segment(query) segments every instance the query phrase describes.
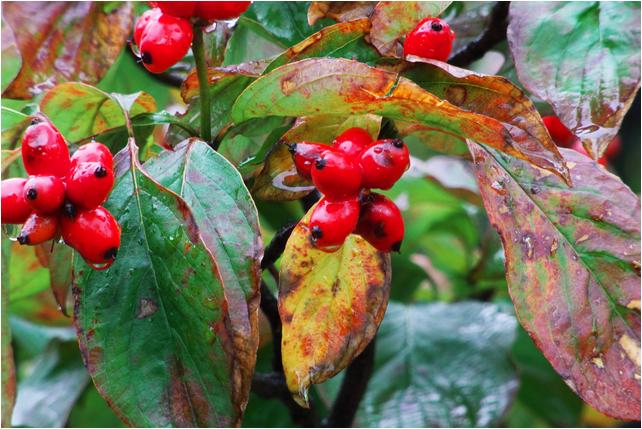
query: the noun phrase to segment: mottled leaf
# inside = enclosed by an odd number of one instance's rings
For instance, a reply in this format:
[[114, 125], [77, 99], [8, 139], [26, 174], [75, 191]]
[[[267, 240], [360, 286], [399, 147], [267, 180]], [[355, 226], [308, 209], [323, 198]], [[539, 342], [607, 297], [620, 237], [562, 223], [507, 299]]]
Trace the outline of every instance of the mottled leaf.
[[27, 99], [59, 83], [74, 80], [90, 83], [97, 83], [117, 57], [126, 42], [133, 24], [132, 5], [127, 1], [106, 10], [106, 4], [98, 2], [26, 2], [13, 1], [5, 3], [2, 9], [3, 21], [13, 29], [16, 42], [22, 58], [22, 65], [19, 74], [1, 95], [10, 98]]
[[423, 19], [431, 16], [435, 17], [440, 15], [449, 5], [451, 1], [407, 1], [401, 2], [385, 1], [381, 1], [377, 3], [371, 16], [372, 28], [370, 35], [371, 42], [383, 56], [403, 57], [403, 48], [400, 42], [405, 36], [410, 31]]
[[12, 421], [12, 426], [27, 427], [64, 427], [71, 409], [89, 382], [89, 376], [80, 356], [77, 343], [73, 341], [61, 342], [57, 340], [52, 340], [43, 353], [31, 362], [31, 371], [28, 376], [20, 381]]
[[279, 311], [283, 328], [282, 349], [284, 370], [288, 387], [295, 400], [302, 405], [307, 405], [309, 385], [320, 383], [337, 374], [361, 353], [374, 336], [387, 306], [390, 283], [390, 263], [389, 254], [378, 252], [360, 236], [350, 235], [340, 249], [333, 253], [326, 253], [315, 248], [311, 244], [308, 227], [309, 212], [296, 227], [288, 241], [281, 262], [279, 290]]
[[400, 138], [402, 138], [407, 144], [411, 145], [416, 142], [427, 147], [431, 150], [441, 153], [468, 158], [469, 152], [465, 140], [459, 136], [444, 132], [429, 126], [414, 122], [409, 122], [401, 120], [395, 120], [394, 124]]
[[517, 375], [508, 355], [515, 338], [516, 319], [493, 304], [472, 302], [462, 302], [451, 304], [438, 303], [410, 305], [390, 304], [377, 335], [376, 351], [374, 371], [356, 417], [360, 427], [497, 427], [511, 402], [518, 384]]
[[340, 22], [348, 21], [359, 18], [369, 17], [376, 6], [377, 2], [373, 1], [314, 1], [310, 3], [307, 14], [308, 23], [313, 26], [319, 19], [328, 18]]
[[515, 143], [531, 162], [539, 166], [547, 165], [554, 166], [560, 171], [565, 171], [560, 163], [561, 157], [554, 142], [549, 135], [537, 110], [530, 99], [517, 87], [508, 80], [500, 76], [491, 76], [475, 73], [437, 61], [424, 60], [403, 74], [434, 95], [462, 109], [485, 115], [503, 123]]
[[193, 211], [181, 197], [153, 180], [141, 167], [138, 161], [136, 144], [130, 139], [127, 146], [116, 158], [117, 181], [113, 191], [105, 206], [116, 218], [122, 229], [122, 240], [118, 256], [111, 268], [103, 271], [91, 270], [81, 259], [76, 263], [74, 277], [75, 323], [84, 362], [99, 391], [123, 420], [131, 426], [232, 426], [238, 424], [244, 405], [234, 401], [243, 381], [234, 378], [234, 368], [239, 358], [235, 354], [233, 333], [230, 327], [230, 311], [213, 255], [204, 242]]
[[[76, 82], [70, 82], [58, 85], [46, 92], [40, 103], [40, 108], [50, 119], [68, 141], [75, 142], [125, 126], [124, 108], [131, 118], [143, 113], [156, 111], [156, 104], [153, 98], [147, 94], [142, 92], [126, 95], [119, 95], [109, 94], [89, 85]], [[122, 103], [123, 107], [119, 106], [119, 101]], [[126, 133], [122, 136], [126, 139]], [[119, 146], [123, 147], [124, 142]]]
[[2, 258], [1, 263], [2, 267], [1, 307], [1, 357], [2, 361], [1, 370], [1, 411], [0, 422], [2, 427], [9, 427], [11, 424], [11, 417], [15, 402], [16, 396], [16, 386], [15, 367], [13, 351], [11, 343], [11, 332], [9, 324], [9, 282], [10, 260], [11, 256], [10, 247], [11, 242], [2, 236], [2, 250], [1, 254]]
[[258, 343], [258, 318], [260, 267], [263, 250], [256, 207], [237, 170], [224, 158], [202, 141], [193, 139], [180, 144], [171, 151], [165, 151], [145, 165], [146, 171], [163, 186], [181, 196], [191, 209], [203, 243], [214, 258], [223, 287], [233, 333], [234, 349], [237, 356], [234, 362], [234, 379], [239, 383], [238, 392], [234, 392], [237, 403], [247, 403]]
[[310, 141], [329, 144], [343, 131], [352, 127], [360, 127], [369, 131], [373, 138], [377, 138], [381, 124], [381, 118], [375, 115], [343, 116], [319, 115], [300, 118], [289, 131], [282, 136], [280, 142], [274, 146], [266, 158], [263, 168], [253, 184], [252, 192], [255, 197], [266, 200], [279, 201], [299, 199], [311, 192], [315, 188], [310, 181], [298, 175], [291, 155], [286, 144], [304, 141]]
[[563, 150], [574, 184], [574, 188], [568, 188], [556, 177], [496, 151], [471, 143], [480, 190], [491, 221], [499, 231], [504, 245], [509, 288], [519, 320], [555, 369], [575, 392], [587, 402], [602, 412], [619, 418], [637, 419], [640, 409], [640, 200], [616, 177], [585, 156], [570, 150]]
[[511, 4], [509, 17], [510, 23], [507, 36], [519, 79], [529, 91], [551, 104], [555, 112], [569, 129], [580, 138], [589, 153], [599, 158], [618, 131], [624, 115], [628, 110], [640, 85], [640, 2], [590, 2], [516, 2]]
[[2, 129], [1, 134], [2, 162], [2, 170], [3, 178], [13, 162], [21, 158], [21, 138], [24, 131], [30, 124], [31, 120], [30, 116], [6, 107], [2, 106]]
[[361, 63], [344, 59], [323, 58], [303, 60], [280, 67], [255, 81], [237, 98], [232, 110], [232, 118], [237, 122], [256, 117], [271, 116], [303, 116], [321, 114], [332, 114], [341, 115], [371, 113], [408, 122], [416, 122], [459, 137], [466, 137], [499, 149], [514, 156], [525, 159], [564, 177], [568, 174], [558, 154], [548, 152], [540, 146], [531, 147], [538, 141], [523, 138], [521, 129], [506, 127], [504, 123], [496, 119], [459, 108], [422, 89], [411, 81], [392, 72], [370, 67]]

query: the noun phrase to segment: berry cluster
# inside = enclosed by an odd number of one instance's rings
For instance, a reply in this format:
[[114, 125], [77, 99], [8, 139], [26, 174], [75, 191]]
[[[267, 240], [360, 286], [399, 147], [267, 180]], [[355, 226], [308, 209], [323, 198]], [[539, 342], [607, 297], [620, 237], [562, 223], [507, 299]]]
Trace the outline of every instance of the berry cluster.
[[154, 8], [147, 11], [136, 21], [134, 33], [134, 42], [138, 47], [140, 60], [147, 69], [154, 73], [161, 73], [182, 59], [188, 51], [191, 45], [193, 37], [192, 23], [200, 20], [208, 22], [235, 18], [247, 10], [251, 2], [247, 1], [153, 1], [149, 4]]
[[[572, 134], [570, 130], [563, 124], [557, 116], [545, 116], [542, 119], [551, 137], [557, 146], [572, 149], [586, 156], [589, 156], [582, 144], [579, 138]], [[604, 153], [602, 157], [598, 159], [598, 163], [605, 166], [616, 158], [621, 151], [621, 141], [619, 136], [616, 136], [611, 142]]]
[[381, 251], [399, 251], [404, 234], [403, 220], [400, 211], [393, 202], [384, 196], [370, 191], [370, 189], [390, 189], [409, 166], [409, 151], [401, 139], [386, 139], [374, 141], [364, 128], [350, 128], [336, 138], [331, 146], [319, 143], [303, 142], [292, 144], [290, 148], [297, 171], [301, 176], [311, 180], [323, 196], [310, 215], [309, 226], [312, 243], [321, 250], [331, 252], [337, 250], [351, 233], [355, 232], [363, 237], [374, 247]]
[[404, 57], [411, 55], [427, 59], [433, 59], [441, 61], [446, 61], [450, 55], [455, 35], [446, 22], [438, 18], [428, 17], [419, 22], [417, 26], [407, 34], [404, 43]]
[[[1, 224], [23, 224], [16, 241], [24, 245], [36, 245], [56, 238], [61, 234], [66, 244], [77, 250], [84, 259], [96, 269], [108, 268], [114, 262], [120, 243], [120, 228], [113, 216], [101, 205], [107, 198], [114, 184], [113, 159], [109, 149], [100, 143], [92, 142], [80, 147], [71, 158], [65, 140], [56, 128], [49, 121], [39, 118], [33, 121], [23, 134], [21, 151], [24, 167], [30, 178], [12, 178], [1, 181]], [[107, 264], [99, 268], [95, 264]]]

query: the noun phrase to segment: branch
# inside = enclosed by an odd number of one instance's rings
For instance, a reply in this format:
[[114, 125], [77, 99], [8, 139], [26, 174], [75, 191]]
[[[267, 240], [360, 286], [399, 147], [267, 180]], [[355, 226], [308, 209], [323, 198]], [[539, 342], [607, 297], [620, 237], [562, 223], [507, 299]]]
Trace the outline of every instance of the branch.
[[200, 117], [200, 128], [201, 138], [216, 150], [218, 145], [213, 145], [211, 133], [211, 125], [210, 114], [211, 116], [209, 85], [207, 61], [205, 55], [204, 47], [203, 30], [202, 26], [195, 26], [192, 47], [195, 60], [199, 85]]
[[335, 400], [330, 414], [324, 423], [323, 427], [351, 427], [360, 402], [365, 392], [374, 367], [375, 345], [375, 339], [373, 339], [360, 355], [352, 361], [348, 367], [339, 392]]
[[312, 192], [305, 196], [300, 200], [303, 210], [307, 213], [311, 207], [315, 204], [320, 200], [321, 196], [318, 190], [314, 189]]
[[255, 373], [252, 384], [252, 391], [258, 395], [267, 398], [272, 398], [276, 397], [282, 401], [287, 407], [294, 423], [303, 427], [319, 427], [318, 418], [312, 408], [306, 409], [299, 406], [292, 398], [291, 394], [288, 389], [286, 383], [283, 373]]
[[281, 231], [277, 232], [270, 243], [265, 249], [263, 258], [261, 262], [261, 269], [264, 270], [271, 265], [275, 263], [282, 254], [285, 248], [287, 242], [291, 234], [297, 223], [295, 222], [285, 226]]
[[474, 61], [479, 59], [496, 44], [506, 39], [506, 34], [508, 23], [508, 14], [510, 1], [498, 1], [492, 8], [488, 25], [482, 34], [477, 38], [452, 55], [448, 61], [449, 64], [460, 67], [466, 66]]

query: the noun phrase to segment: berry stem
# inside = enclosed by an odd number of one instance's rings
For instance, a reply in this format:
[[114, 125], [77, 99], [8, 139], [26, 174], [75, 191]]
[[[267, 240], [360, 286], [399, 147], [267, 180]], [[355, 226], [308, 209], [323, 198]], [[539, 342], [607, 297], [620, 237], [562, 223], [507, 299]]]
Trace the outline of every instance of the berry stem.
[[194, 56], [196, 64], [199, 86], [201, 138], [209, 144], [212, 145], [210, 112], [210, 98], [208, 76], [207, 63], [205, 55], [203, 36], [203, 30], [201, 26], [197, 25], [194, 29], [194, 34], [192, 46]]

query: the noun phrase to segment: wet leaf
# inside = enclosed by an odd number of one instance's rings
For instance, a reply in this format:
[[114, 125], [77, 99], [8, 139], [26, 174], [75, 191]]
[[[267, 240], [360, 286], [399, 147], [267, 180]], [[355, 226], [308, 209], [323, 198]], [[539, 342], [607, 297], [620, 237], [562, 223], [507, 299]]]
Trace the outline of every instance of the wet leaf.
[[491, 76], [475, 73], [437, 61], [424, 60], [403, 74], [432, 94], [462, 109], [485, 115], [502, 122], [510, 134], [514, 142], [531, 162], [539, 166], [548, 165], [557, 167], [559, 172], [564, 170], [560, 163], [561, 157], [555, 144], [549, 135], [534, 104], [519, 88], [502, 76]]
[[370, 113], [408, 122], [414, 122], [463, 138], [468, 138], [501, 150], [514, 156], [528, 160], [538, 166], [562, 176], [569, 174], [558, 156], [538, 146], [533, 147], [533, 139], [524, 139], [520, 130], [513, 127], [508, 128], [499, 120], [459, 108], [422, 89], [411, 81], [394, 73], [349, 60], [324, 58], [303, 60], [280, 67], [255, 81], [237, 98], [232, 110], [232, 118], [237, 122], [262, 116], [304, 116], [322, 114], [346, 115]]
[[[131, 118], [143, 113], [154, 112], [156, 108], [156, 103], [150, 95], [142, 92], [126, 95], [117, 95], [118, 99], [123, 104], [123, 109], [119, 104], [114, 94], [109, 94], [89, 85], [76, 82], [71, 82], [58, 85], [46, 92], [40, 103], [40, 108], [49, 118], [69, 142], [78, 142], [93, 136], [114, 130], [125, 126], [125, 117], [123, 112], [124, 107]], [[124, 132], [123, 140], [127, 138]], [[119, 146], [124, 146], [124, 140]]]
[[263, 168], [254, 183], [252, 190], [254, 196], [261, 199], [273, 201], [282, 201], [299, 199], [311, 192], [314, 188], [311, 182], [298, 175], [291, 154], [288, 149], [287, 143], [294, 143], [304, 141], [310, 141], [329, 144], [344, 130], [354, 127], [360, 127], [369, 131], [374, 139], [378, 136], [381, 125], [381, 117], [375, 115], [343, 116], [320, 115], [308, 117], [299, 118], [292, 128], [282, 136], [279, 143], [274, 146], [265, 161]]
[[403, 48], [400, 42], [405, 36], [410, 31], [423, 19], [430, 16], [437, 17], [450, 5], [451, 1], [409, 1], [403, 2], [381, 1], [377, 3], [371, 16], [372, 28], [370, 35], [371, 42], [375, 47], [383, 56], [403, 57]]
[[455, 53], [462, 48], [480, 36], [481, 34], [488, 26], [491, 10], [494, 4], [493, 2], [477, 1], [467, 1], [465, 2], [455, 2], [443, 13], [442, 17], [449, 25], [456, 35], [453, 44], [452, 52]]
[[314, 1], [310, 3], [307, 14], [308, 23], [313, 26], [317, 21], [324, 18], [328, 18], [339, 22], [343, 22], [365, 17], [369, 17], [376, 6], [377, 2], [373, 1]]
[[487, 427], [499, 426], [503, 415], [510, 404], [518, 384], [517, 375], [509, 357], [515, 335], [516, 319], [493, 304], [473, 302], [462, 302], [451, 304], [440, 303], [408, 305], [391, 303], [377, 335], [375, 363], [374, 371], [356, 417], [359, 425], [370, 427]]
[[181, 197], [153, 180], [138, 164], [136, 144], [130, 139], [127, 146], [116, 158], [117, 181], [113, 191], [105, 206], [116, 218], [122, 229], [122, 239], [118, 257], [112, 267], [103, 271], [92, 270], [82, 260], [77, 262], [74, 275], [75, 323], [84, 362], [101, 394], [124, 421], [132, 426], [232, 426], [238, 424], [244, 404], [235, 402], [243, 380], [234, 379], [234, 369], [240, 357], [235, 355], [233, 332], [230, 327], [230, 312], [235, 310], [226, 298], [215, 259], [203, 239], [193, 211]]
[[29, 375], [20, 381], [12, 421], [12, 426], [31, 427], [64, 427], [73, 406], [89, 382], [89, 376], [81, 358], [76, 341], [62, 342], [54, 339], [49, 343], [44, 352], [31, 362], [31, 371]]
[[126, 42], [133, 24], [132, 5], [128, 2], [123, 2], [108, 12], [104, 10], [104, 5], [98, 2], [44, 2], [6, 2], [3, 8], [3, 21], [13, 29], [16, 42], [22, 58], [22, 65], [19, 74], [3, 92], [2, 97], [28, 99], [59, 83], [76, 80], [92, 84], [97, 83], [115, 60]]
[[569, 129], [582, 140], [588, 152], [598, 159], [618, 132], [624, 115], [629, 109], [640, 86], [640, 4], [636, 2], [597, 2], [518, 2], [511, 4], [509, 15], [510, 23], [507, 35], [519, 79], [529, 91], [551, 104], [556, 114]]
[[235, 395], [237, 403], [247, 403], [258, 344], [258, 320], [260, 265], [263, 249], [256, 207], [237, 170], [224, 158], [202, 141], [191, 139], [176, 146], [173, 151], [165, 151], [145, 165], [146, 171], [162, 185], [179, 195], [191, 208], [201, 239], [213, 257], [223, 286], [233, 333], [234, 348], [237, 358], [234, 363], [234, 379], [241, 383]]
[[295, 400], [302, 405], [306, 405], [309, 385], [320, 383], [335, 375], [348, 365], [367, 345], [373, 338], [387, 306], [390, 283], [390, 259], [388, 254], [378, 252], [359, 236], [350, 235], [340, 249], [333, 253], [325, 253], [313, 247], [310, 241], [307, 223], [310, 211], [296, 227], [287, 243], [281, 262], [279, 292], [279, 311], [283, 328], [282, 350], [284, 370], [288, 387]]
[[519, 320], [555, 369], [572, 389], [588, 403], [606, 414], [625, 419], [636, 419], [640, 412], [640, 200], [616, 177], [588, 158], [571, 150], [562, 150], [572, 175], [574, 187], [569, 189], [558, 178], [518, 160], [472, 143], [470, 147], [475, 160], [479, 187], [490, 219], [500, 233], [504, 247], [509, 288]]
[[2, 254], [1, 263], [2, 267], [1, 308], [1, 357], [2, 361], [1, 370], [1, 411], [0, 422], [2, 427], [9, 427], [11, 424], [11, 419], [16, 397], [16, 386], [15, 367], [13, 349], [11, 343], [11, 332], [9, 324], [9, 280], [10, 260], [11, 256], [10, 247], [11, 242], [2, 236]]

